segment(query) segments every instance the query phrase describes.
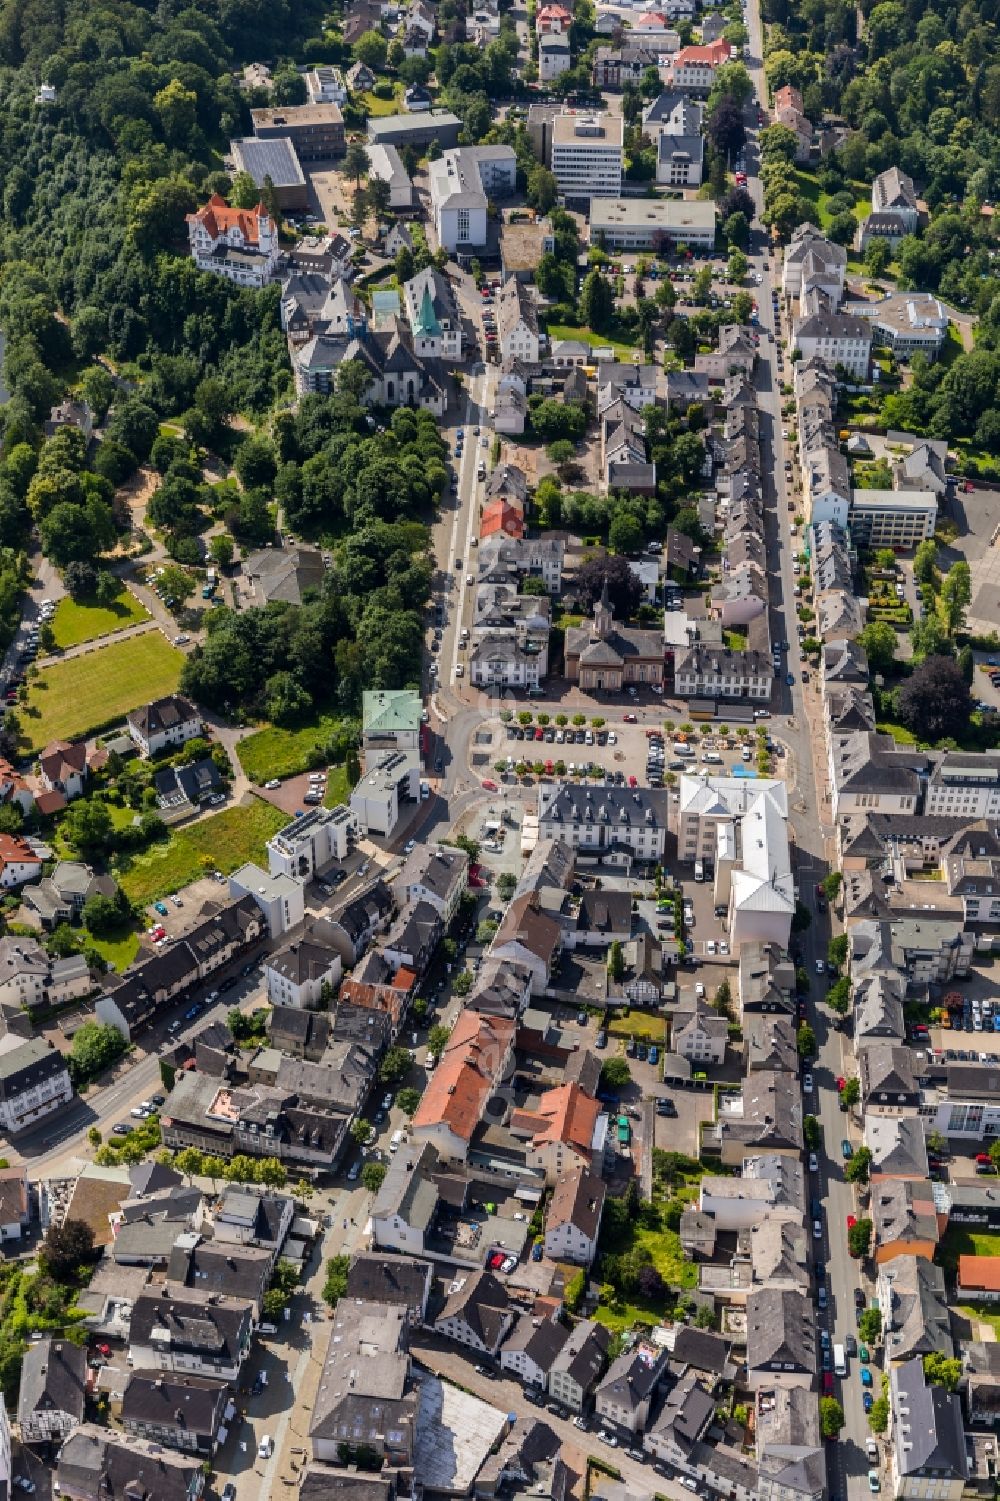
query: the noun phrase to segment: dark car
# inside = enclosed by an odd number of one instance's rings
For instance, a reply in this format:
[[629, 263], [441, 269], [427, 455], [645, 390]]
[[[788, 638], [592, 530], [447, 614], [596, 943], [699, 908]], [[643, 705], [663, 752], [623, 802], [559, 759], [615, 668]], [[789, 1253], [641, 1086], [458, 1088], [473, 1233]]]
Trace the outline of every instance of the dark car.
[[858, 1348], [856, 1339], [853, 1334], [848, 1334], [845, 1338], [845, 1349], [848, 1356], [853, 1357], [857, 1357]]
[[120, 1136], [126, 1136], [132, 1133], [133, 1127], [127, 1122], [119, 1122], [113, 1128], [113, 1134]]
[[663, 1099], [658, 1101], [656, 1106], [657, 1114], [666, 1117], [677, 1117], [677, 1110], [673, 1101], [668, 1099]]

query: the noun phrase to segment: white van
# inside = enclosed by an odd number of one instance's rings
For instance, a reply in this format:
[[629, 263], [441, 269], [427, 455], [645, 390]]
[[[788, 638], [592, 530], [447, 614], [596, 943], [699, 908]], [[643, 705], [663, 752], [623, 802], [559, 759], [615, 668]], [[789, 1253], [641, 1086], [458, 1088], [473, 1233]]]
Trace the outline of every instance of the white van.
[[696, 753], [693, 747], [686, 743], [677, 742], [672, 745], [672, 753], [675, 757], [691, 759], [695, 757]]
[[723, 758], [718, 752], [705, 751], [702, 758], [705, 763], [712, 764], [723, 764]]
[[258, 1457], [266, 1459], [270, 1457], [273, 1452], [273, 1441], [269, 1435], [265, 1434], [262, 1438], [258, 1447]]
[[694, 865], [694, 880], [697, 882], [703, 882], [705, 877], [704, 874], [704, 865], [702, 859], [696, 859]]
[[397, 1152], [404, 1139], [404, 1132], [400, 1129], [394, 1132], [390, 1140], [389, 1147], [390, 1154]]
[[846, 1377], [847, 1371], [845, 1348], [843, 1344], [834, 1344], [834, 1372], [839, 1377]]

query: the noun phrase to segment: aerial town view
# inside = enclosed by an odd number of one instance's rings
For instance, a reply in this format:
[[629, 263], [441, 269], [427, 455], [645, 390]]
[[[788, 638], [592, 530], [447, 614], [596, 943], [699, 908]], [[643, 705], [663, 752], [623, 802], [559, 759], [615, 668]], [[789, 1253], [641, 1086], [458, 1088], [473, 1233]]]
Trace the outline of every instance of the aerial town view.
[[1000, 145], [1000, 12], [976, 0], [0, 0], [0, 1501], [871, 1501], [997, 1501], [1000, 1472]]

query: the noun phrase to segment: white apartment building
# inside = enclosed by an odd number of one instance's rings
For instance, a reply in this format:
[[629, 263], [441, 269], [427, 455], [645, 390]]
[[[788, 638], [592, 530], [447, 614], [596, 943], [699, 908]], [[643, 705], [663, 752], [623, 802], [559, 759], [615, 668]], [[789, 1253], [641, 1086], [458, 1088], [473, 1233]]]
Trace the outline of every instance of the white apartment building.
[[947, 752], [935, 766], [926, 782], [924, 811], [928, 818], [943, 816], [966, 817], [970, 819], [993, 819], [1000, 816], [1000, 754], [988, 753]]
[[933, 492], [853, 489], [851, 496], [848, 522], [853, 542], [858, 546], [875, 549], [888, 547], [900, 551], [914, 550], [920, 542], [933, 537], [936, 526], [938, 507], [937, 498]]
[[604, 113], [575, 113], [563, 112], [552, 121], [551, 169], [556, 177], [561, 198], [572, 200], [599, 198], [618, 198], [621, 193], [623, 166], [623, 118]]
[[800, 352], [803, 359], [821, 358], [832, 367], [842, 369], [853, 379], [859, 382], [867, 381], [871, 354], [872, 332], [871, 326], [866, 320], [848, 313], [834, 311], [829, 305], [817, 306], [813, 310], [793, 320], [791, 348]]
[[428, 170], [432, 209], [440, 245], [448, 251], [471, 250], [487, 244], [489, 200], [510, 196], [516, 186], [516, 158], [512, 148], [500, 144], [458, 148], [445, 152], [437, 161], [430, 163]]
[[268, 842], [269, 869], [272, 875], [287, 875], [305, 881], [335, 861], [342, 861], [354, 846], [358, 831], [357, 817], [346, 806], [340, 805], [332, 809], [316, 808], [290, 823]]
[[538, 56], [539, 80], [543, 83], [551, 81], [570, 68], [572, 60], [568, 36], [551, 33], [541, 36], [538, 40]]
[[750, 650], [733, 650], [725, 647], [697, 643], [689, 647], [678, 649], [675, 654], [675, 689], [678, 696], [686, 698], [712, 697], [730, 700], [745, 699], [761, 703], [769, 702], [774, 680], [773, 660], [767, 654]]
[[595, 788], [557, 781], [539, 786], [539, 833], [542, 838], [560, 839], [582, 854], [589, 852], [606, 856], [610, 863], [619, 863], [619, 851], [630, 850], [633, 858], [643, 861], [657, 861], [662, 858], [665, 846], [667, 806], [665, 794], [656, 790], [609, 787]]
[[73, 1098], [73, 1091], [64, 1057], [42, 1037], [27, 1039], [9, 1033], [0, 1039], [0, 1131], [9, 1136], [17, 1134], [64, 1107]]
[[360, 830], [367, 834], [387, 838], [391, 836], [406, 805], [418, 801], [420, 762], [415, 752], [387, 752], [377, 758], [351, 792], [350, 809]]
[[274, 940], [303, 921], [305, 883], [303, 879], [280, 872], [276, 875], [265, 871], [254, 862], [248, 862], [230, 875], [229, 882], [229, 894], [236, 899], [246, 895], [253, 897], [267, 921], [269, 936]]

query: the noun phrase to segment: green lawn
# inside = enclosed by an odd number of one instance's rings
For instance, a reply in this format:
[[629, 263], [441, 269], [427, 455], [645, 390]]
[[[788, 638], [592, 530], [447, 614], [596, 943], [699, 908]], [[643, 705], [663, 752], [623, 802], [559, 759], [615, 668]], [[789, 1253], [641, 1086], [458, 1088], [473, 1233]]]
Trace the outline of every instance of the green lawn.
[[[822, 189], [816, 177], [811, 173], [799, 170], [795, 174], [798, 189], [802, 196], [811, 205], [815, 224], [821, 229], [828, 229], [832, 216], [828, 210], [827, 205], [830, 195]], [[871, 213], [871, 187], [861, 182], [852, 182], [846, 186], [854, 195], [855, 202], [852, 211], [855, 217], [859, 222]]]
[[626, 344], [604, 335], [599, 335], [586, 326], [577, 327], [565, 325], [548, 324], [549, 341], [573, 340], [587, 344], [592, 348], [612, 348], [620, 359], [630, 360], [634, 351], [642, 346], [630, 343]]
[[954, 1275], [957, 1271], [959, 1255], [970, 1254], [995, 1257], [1000, 1255], [1000, 1233], [974, 1233], [961, 1226], [955, 1225], [949, 1227], [939, 1244], [937, 1260], [946, 1272]]
[[980, 1323], [988, 1325], [993, 1331], [994, 1339], [1000, 1340], [1000, 1315], [997, 1311], [995, 1306], [985, 1305], [952, 1305], [956, 1313], [972, 1323]]
[[52, 625], [57, 647], [61, 650], [148, 621], [151, 617], [143, 606], [128, 590], [124, 590], [111, 605], [79, 603], [67, 597], [60, 601], [54, 614]]
[[55, 738], [72, 739], [111, 725], [135, 707], [177, 690], [184, 654], [170, 645], [159, 631], [152, 631], [56, 664], [42, 671], [29, 685], [28, 703], [17, 711], [22, 724], [21, 741], [25, 751], [37, 751]]
[[237, 754], [245, 774], [260, 785], [274, 777], [283, 779], [323, 765], [325, 747], [338, 728], [338, 721], [330, 716], [322, 715], [299, 729], [265, 728], [238, 742]]
[[139, 948], [140, 934], [138, 930], [123, 928], [120, 933], [112, 937], [98, 938], [88, 932], [86, 936], [87, 943], [92, 946], [112, 965], [116, 972], [121, 973], [131, 964]]
[[116, 873], [127, 898], [136, 905], [144, 905], [175, 891], [212, 869], [219, 869], [226, 875], [249, 860], [264, 861], [266, 841], [289, 821], [287, 815], [263, 800], [253, 797], [250, 802], [235, 806], [172, 833], [169, 840], [122, 864]]
[[401, 90], [397, 88], [392, 99], [383, 99], [370, 92], [365, 93], [360, 96], [360, 103], [370, 116], [387, 116], [396, 113], [400, 107]]
[[633, 1036], [639, 1039], [659, 1044], [664, 1042], [665, 1025], [664, 1016], [637, 1010], [630, 1010], [627, 1015], [617, 1015], [613, 1017], [608, 1026], [609, 1035], [627, 1038]]
[[352, 787], [345, 765], [337, 765], [329, 767], [326, 793], [324, 797], [324, 807], [334, 807], [348, 800]]

